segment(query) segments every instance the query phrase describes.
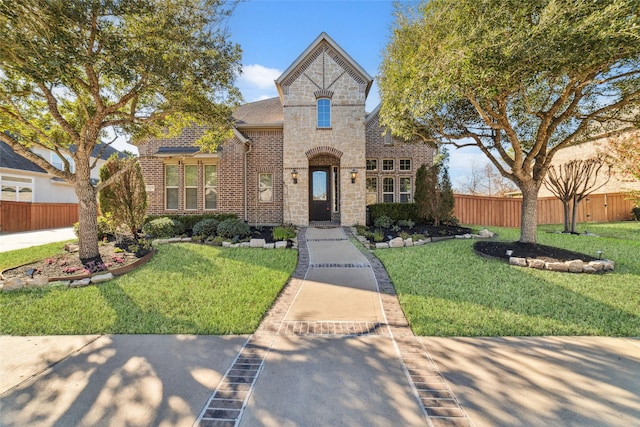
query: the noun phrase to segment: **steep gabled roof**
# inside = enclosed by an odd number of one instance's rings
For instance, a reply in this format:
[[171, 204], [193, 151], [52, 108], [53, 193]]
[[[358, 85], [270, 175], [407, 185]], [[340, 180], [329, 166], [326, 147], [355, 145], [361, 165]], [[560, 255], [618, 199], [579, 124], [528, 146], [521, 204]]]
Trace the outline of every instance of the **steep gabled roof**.
[[335, 60], [343, 65], [351, 77], [358, 81], [365, 86], [365, 96], [368, 94], [374, 79], [348, 54], [325, 32], [322, 32], [307, 48], [283, 73], [275, 82], [277, 88], [282, 100], [283, 94], [283, 87], [288, 85], [303, 73], [312, 62], [321, 47], [325, 46], [329, 48], [329, 52]]

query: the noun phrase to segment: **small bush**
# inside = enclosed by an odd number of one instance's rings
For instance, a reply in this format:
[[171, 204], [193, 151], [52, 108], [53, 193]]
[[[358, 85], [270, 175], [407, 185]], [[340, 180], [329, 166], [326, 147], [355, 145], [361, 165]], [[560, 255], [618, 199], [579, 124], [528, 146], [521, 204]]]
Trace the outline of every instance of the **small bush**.
[[168, 238], [178, 236], [184, 232], [184, 225], [180, 221], [166, 217], [162, 217], [151, 221], [147, 223], [143, 226], [143, 232], [153, 238]]
[[412, 240], [413, 241], [426, 240], [426, 237], [424, 235], [420, 234], [414, 234], [411, 236]]
[[374, 227], [390, 228], [394, 224], [394, 220], [388, 216], [384, 215], [379, 217], [374, 220]]
[[277, 226], [272, 231], [272, 235], [275, 241], [283, 241], [291, 239], [296, 236], [296, 232], [294, 226]]
[[215, 236], [217, 232], [217, 228], [220, 222], [217, 219], [211, 218], [209, 219], [205, 219], [198, 222], [193, 226], [192, 231], [193, 236], [201, 236], [205, 237]]
[[397, 225], [401, 227], [407, 227], [411, 229], [415, 224], [415, 222], [414, 221], [410, 219], [405, 219], [407, 220], [399, 220], [397, 221]]
[[399, 237], [401, 237], [404, 241], [412, 236], [407, 232], [403, 231], [399, 233]]
[[230, 218], [237, 218], [237, 214], [223, 213], [218, 214], [205, 214], [183, 215], [148, 215], [145, 219], [145, 224], [159, 218], [168, 218], [180, 221], [184, 226], [184, 230], [193, 230], [193, 227], [199, 222], [205, 219], [215, 219], [220, 222]]
[[234, 218], [230, 218], [223, 221], [218, 225], [217, 230], [217, 234], [225, 238], [233, 238], [237, 236], [241, 239], [246, 237], [250, 235], [250, 229], [249, 225], [237, 219]]
[[356, 224], [355, 227], [357, 231], [358, 234], [364, 236], [365, 234], [368, 230], [367, 226], [362, 225], [360, 224]]
[[631, 211], [633, 219], [637, 221], [640, 221], [640, 206], [636, 207], [633, 207]]
[[420, 220], [415, 203], [379, 203], [377, 204], [368, 205], [371, 221], [373, 221], [382, 216], [387, 216], [396, 221], [408, 219], [418, 223]]

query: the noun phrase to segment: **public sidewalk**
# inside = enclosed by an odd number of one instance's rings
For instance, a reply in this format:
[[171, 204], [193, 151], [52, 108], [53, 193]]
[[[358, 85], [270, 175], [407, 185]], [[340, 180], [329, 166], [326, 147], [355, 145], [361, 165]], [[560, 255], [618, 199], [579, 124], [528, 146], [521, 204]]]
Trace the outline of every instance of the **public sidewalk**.
[[12, 233], [4, 233], [0, 234], [0, 253], [20, 249], [41, 245], [48, 243], [77, 239], [72, 227], [63, 228]]
[[48, 337], [0, 337], [0, 426], [105, 426], [118, 425], [141, 426], [336, 426], [601, 426], [640, 425], [640, 339], [628, 338], [570, 337], [498, 338], [449, 338], [415, 337], [408, 327], [392, 287], [380, 262], [369, 253], [361, 253], [351, 244], [342, 229], [309, 229], [299, 235], [299, 264], [291, 280], [253, 336], [148, 336], [130, 335]]

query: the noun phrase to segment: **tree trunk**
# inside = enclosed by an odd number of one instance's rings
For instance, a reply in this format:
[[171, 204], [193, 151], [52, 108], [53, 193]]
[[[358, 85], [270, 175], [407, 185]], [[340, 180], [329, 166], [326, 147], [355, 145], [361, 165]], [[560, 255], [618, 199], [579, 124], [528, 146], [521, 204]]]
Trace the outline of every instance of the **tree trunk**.
[[564, 226], [563, 234], [564, 233], [569, 233], [570, 231], [570, 202], [568, 201], [562, 200], [563, 206]]
[[573, 208], [571, 226], [571, 233], [577, 233], [576, 230], [577, 212], [579, 201], [574, 196], [573, 203]]
[[520, 242], [525, 243], [536, 243], [537, 221], [537, 202], [539, 186], [538, 186], [532, 181], [525, 183], [520, 187], [523, 197], [521, 215], [521, 229]]
[[90, 171], [88, 165], [82, 165], [79, 161], [77, 165], [76, 176], [77, 180], [74, 185], [74, 188], [79, 201], [79, 220], [80, 224], [79, 231], [79, 256], [82, 263], [84, 264], [90, 261], [94, 261], [101, 262], [98, 246], [97, 200], [94, 186], [90, 183]]

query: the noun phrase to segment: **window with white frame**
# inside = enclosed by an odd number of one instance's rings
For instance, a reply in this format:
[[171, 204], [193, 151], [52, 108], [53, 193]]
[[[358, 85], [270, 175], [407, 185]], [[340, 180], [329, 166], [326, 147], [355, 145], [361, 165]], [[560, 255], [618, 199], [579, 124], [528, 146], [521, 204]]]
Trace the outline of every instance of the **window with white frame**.
[[366, 204], [368, 205], [377, 203], [377, 184], [378, 182], [377, 177], [366, 177]]
[[165, 208], [168, 210], [178, 210], [179, 190], [178, 186], [179, 184], [179, 165], [165, 165]]
[[410, 171], [411, 169], [411, 159], [400, 159], [399, 162], [399, 170], [402, 171]]
[[[60, 170], [63, 171], [65, 170], [64, 163], [61, 157], [56, 153], [52, 152], [51, 155], [51, 165]], [[65, 159], [69, 162], [70, 172], [73, 173], [75, 172], [75, 165], [72, 158], [68, 155], [64, 155]]]
[[31, 178], [4, 175], [0, 177], [0, 200], [23, 202], [33, 202], [33, 179]]
[[377, 159], [367, 159], [366, 162], [366, 170], [369, 171], [377, 171], [378, 169], [377, 163]]
[[258, 197], [260, 202], [273, 202], [273, 173], [259, 173], [259, 193]]
[[382, 164], [382, 170], [385, 171], [393, 171], [394, 169], [394, 159], [383, 159]]
[[407, 177], [401, 177], [399, 182], [400, 186], [399, 191], [400, 203], [411, 203], [411, 178]]
[[393, 203], [394, 201], [394, 178], [390, 177], [384, 177], [383, 180], [383, 186], [382, 190], [383, 194], [383, 202], [386, 203]]
[[331, 128], [331, 100], [327, 98], [321, 98], [317, 100], [317, 128]]
[[204, 165], [204, 210], [212, 210], [217, 209], [217, 165]]
[[185, 203], [184, 205], [186, 210], [197, 210], [198, 206], [198, 165], [184, 165], [184, 184], [185, 190], [184, 195], [185, 199]]

